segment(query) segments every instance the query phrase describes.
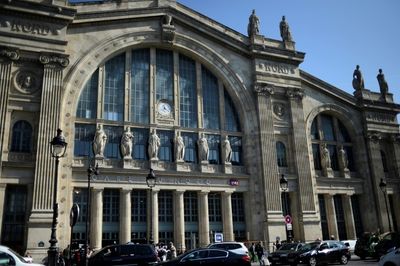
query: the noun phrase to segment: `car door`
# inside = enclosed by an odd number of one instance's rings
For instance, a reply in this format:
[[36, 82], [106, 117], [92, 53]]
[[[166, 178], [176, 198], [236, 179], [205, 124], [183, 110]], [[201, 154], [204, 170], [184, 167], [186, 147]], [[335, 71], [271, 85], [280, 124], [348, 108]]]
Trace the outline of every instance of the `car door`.
[[317, 252], [317, 262], [320, 263], [325, 263], [329, 261], [330, 251], [330, 250], [328, 242], [324, 242], [318, 247]]
[[198, 250], [190, 253], [183, 258], [182, 259], [179, 264], [180, 265], [191, 266], [204, 265], [202, 264], [204, 261], [206, 257], [207, 259], [208, 254], [208, 250]]
[[201, 264], [202, 265], [225, 265], [226, 261], [228, 257], [228, 252], [224, 250], [219, 250], [211, 249], [212, 250], [209, 250], [206, 259], [205, 257]]
[[329, 262], [334, 262], [339, 261], [340, 258], [342, 253], [342, 249], [344, 248], [340, 243], [336, 242], [331, 242], [329, 243], [330, 247]]

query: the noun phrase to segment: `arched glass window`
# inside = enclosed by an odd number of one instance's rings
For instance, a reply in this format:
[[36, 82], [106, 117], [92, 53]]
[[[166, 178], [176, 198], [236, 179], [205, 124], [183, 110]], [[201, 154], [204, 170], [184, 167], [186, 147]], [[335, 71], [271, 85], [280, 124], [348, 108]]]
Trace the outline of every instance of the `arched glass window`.
[[388, 171], [388, 167], [386, 154], [382, 149], [380, 152], [381, 154], [382, 164], [384, 172], [387, 173]]
[[277, 159], [277, 163], [279, 167], [287, 167], [286, 149], [285, 145], [281, 142], [279, 140], [276, 144]]
[[23, 152], [27, 153], [31, 152], [32, 133], [33, 133], [31, 125], [26, 121], [22, 120], [16, 122], [13, 127], [12, 134], [11, 152]]
[[326, 144], [329, 154], [331, 163], [330, 168], [335, 171], [339, 171], [339, 152], [341, 145], [345, 151], [348, 163], [347, 164], [347, 168], [351, 171], [355, 171], [355, 168], [352, 150], [353, 146], [350, 135], [348, 131], [342, 122], [337, 118], [329, 114], [319, 114], [313, 121], [311, 127], [311, 135], [313, 155], [314, 167], [317, 171], [322, 169], [321, 162], [321, 150], [322, 144]]
[[[209, 149], [209, 163], [214, 164], [221, 164], [221, 136], [228, 135], [231, 143], [233, 165], [242, 165], [242, 137], [239, 118], [231, 97], [222, 80], [195, 59], [171, 50], [150, 47], [127, 51], [108, 60], [96, 70], [83, 89], [79, 99], [76, 114], [74, 149], [74, 156], [79, 157], [93, 156], [93, 150], [92, 143], [96, 129], [100, 124], [108, 137], [103, 155], [108, 159], [121, 159], [120, 148], [121, 137], [124, 129], [129, 127], [133, 135], [132, 159], [137, 160], [148, 160], [148, 141], [150, 128], [156, 127], [157, 133], [161, 141], [158, 157], [161, 161], [174, 162], [174, 150], [173, 139], [176, 131], [181, 132], [185, 145], [185, 162], [192, 163], [199, 163], [197, 142], [199, 133], [204, 131], [208, 139]], [[160, 112], [160, 106], [165, 106], [167, 112]], [[224, 125], [219, 124], [225, 119]], [[160, 105], [162, 101], [165, 105]]]
[[236, 131], [236, 132], [240, 131], [240, 127], [239, 120], [236, 110], [232, 101], [229, 95], [225, 89], [224, 92], [225, 112], [225, 130], [230, 131]]
[[96, 70], [94, 74], [91, 77], [85, 86], [80, 97], [78, 105], [77, 112], [76, 116], [80, 118], [95, 119], [97, 115], [97, 102], [98, 74], [98, 70]]

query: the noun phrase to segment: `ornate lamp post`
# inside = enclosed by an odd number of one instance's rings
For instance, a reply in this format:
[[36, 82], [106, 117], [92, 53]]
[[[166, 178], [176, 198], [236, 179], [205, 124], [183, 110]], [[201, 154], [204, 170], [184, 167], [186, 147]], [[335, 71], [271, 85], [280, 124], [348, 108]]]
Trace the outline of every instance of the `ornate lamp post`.
[[57, 129], [57, 134], [50, 143], [51, 145], [51, 151], [52, 157], [56, 158], [55, 165], [54, 190], [53, 191], [53, 215], [51, 231], [51, 237], [49, 241], [50, 245], [48, 252], [48, 266], [54, 266], [58, 264], [59, 253], [57, 245], [57, 238], [56, 236], [58, 212], [57, 194], [58, 186], [58, 175], [59, 159], [65, 155], [67, 144], [63, 135], [61, 129]]
[[391, 224], [390, 216], [388, 207], [387, 196], [387, 184], [386, 182], [382, 177], [379, 184], [379, 186], [384, 195], [386, 209], [388, 222], [389, 228], [390, 233], [392, 231]]
[[[285, 213], [285, 219], [286, 221], [286, 217], [288, 217], [289, 219], [291, 218], [287, 216], [286, 215], [289, 215], [289, 211], [287, 198], [287, 194], [286, 193], [288, 189], [288, 181], [283, 173], [279, 181], [281, 190], [283, 191], [283, 202], [284, 208], [288, 213]], [[288, 230], [288, 224], [286, 223], [290, 223], [291, 225], [291, 222], [285, 222], [285, 228], [287, 239], [289, 242], [292, 238], [291, 230]]]
[[90, 182], [93, 175], [97, 175], [99, 174], [98, 170], [98, 166], [96, 163], [96, 166], [92, 166], [89, 160], [89, 165], [87, 171], [88, 175], [87, 190], [87, 200], [86, 198], [87, 205], [86, 214], [85, 233], [86, 238], [85, 249], [85, 265], [88, 265], [88, 257], [89, 242], [89, 237], [90, 229], [89, 231], [90, 225], [90, 217], [91, 203]]
[[150, 169], [149, 173], [146, 177], [146, 181], [147, 185], [150, 189], [150, 234], [149, 238], [148, 243], [152, 244], [153, 242], [153, 227], [152, 229], [153, 223], [153, 199], [152, 190], [155, 186], [157, 182], [157, 178], [155, 174], [154, 173], [153, 169]]

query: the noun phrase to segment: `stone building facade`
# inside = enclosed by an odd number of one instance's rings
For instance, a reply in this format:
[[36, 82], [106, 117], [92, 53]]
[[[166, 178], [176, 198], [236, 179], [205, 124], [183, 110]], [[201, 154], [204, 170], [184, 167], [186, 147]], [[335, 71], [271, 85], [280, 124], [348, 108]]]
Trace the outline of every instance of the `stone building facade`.
[[[282, 40], [269, 39], [260, 34], [255, 12], [249, 17], [249, 35], [245, 36], [172, 0], [130, 0], [67, 4], [63, 1], [16, 0], [0, 3], [0, 242], [21, 251], [28, 249], [37, 257], [44, 256], [49, 245], [53, 208], [53, 190], [57, 187], [58, 218], [57, 231], [58, 247], [66, 247], [72, 239], [84, 243], [88, 216], [90, 245], [96, 249], [113, 242], [123, 243], [152, 237], [155, 242], [173, 241], [180, 251], [214, 242], [214, 233], [223, 233], [224, 240], [260, 240], [272, 243], [278, 237], [286, 239], [285, 215], [292, 216], [293, 239], [307, 241], [334, 236], [340, 239], [354, 239], [364, 231], [399, 230], [400, 214], [400, 138], [397, 118], [400, 108], [388, 91], [377, 93], [360, 86], [359, 76], [355, 75], [355, 93], [351, 95], [299, 69], [306, 55], [296, 49], [288, 28], [281, 22]], [[66, 154], [60, 161], [57, 179], [50, 144], [58, 127], [62, 130], [68, 144]], [[80, 206], [81, 214], [72, 233], [70, 226], [70, 210], [74, 202]], [[151, 167], [159, 180], [151, 191], [145, 181]], [[99, 175], [90, 175], [90, 207], [88, 212], [88, 167], [98, 165]], [[279, 181], [283, 174], [288, 180], [288, 191], [281, 191]], [[387, 182], [387, 194], [380, 192], [381, 177]]]

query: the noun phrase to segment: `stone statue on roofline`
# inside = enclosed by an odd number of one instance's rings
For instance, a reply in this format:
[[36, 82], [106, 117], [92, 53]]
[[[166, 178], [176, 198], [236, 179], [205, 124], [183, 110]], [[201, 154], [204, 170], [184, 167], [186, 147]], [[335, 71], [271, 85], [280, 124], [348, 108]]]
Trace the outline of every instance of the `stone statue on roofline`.
[[254, 8], [252, 12], [252, 13], [249, 18], [248, 29], [248, 36], [250, 37], [255, 35], [259, 35], [259, 26], [260, 22], [258, 17], [256, 16]]
[[377, 76], [378, 84], [379, 82], [380, 91], [383, 97], [385, 97], [387, 95], [388, 91], [388, 84], [385, 79], [382, 69], [379, 69], [379, 74]]
[[290, 29], [288, 24], [285, 19], [285, 16], [282, 16], [282, 19], [280, 23], [280, 34], [282, 38], [283, 42], [284, 41], [292, 42], [293, 41]]
[[356, 68], [353, 73], [353, 80], [352, 84], [354, 89], [357, 91], [359, 91], [365, 89], [364, 84], [364, 80], [362, 74], [360, 70], [360, 66], [358, 65], [357, 64]]

